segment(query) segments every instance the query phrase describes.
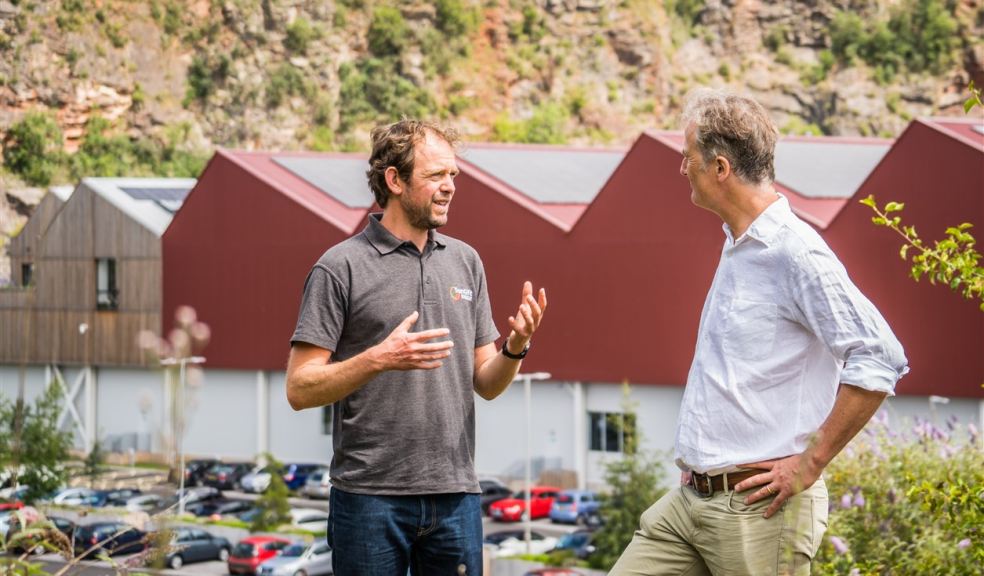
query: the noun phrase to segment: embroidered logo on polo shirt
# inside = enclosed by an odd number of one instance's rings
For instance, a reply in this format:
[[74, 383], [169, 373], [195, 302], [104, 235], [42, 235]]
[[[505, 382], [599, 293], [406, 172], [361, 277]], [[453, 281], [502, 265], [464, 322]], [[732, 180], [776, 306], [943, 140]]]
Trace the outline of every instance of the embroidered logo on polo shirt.
[[473, 300], [473, 290], [466, 288], [460, 288], [452, 286], [450, 289], [450, 295], [453, 301], [458, 301], [462, 300], [471, 301]]

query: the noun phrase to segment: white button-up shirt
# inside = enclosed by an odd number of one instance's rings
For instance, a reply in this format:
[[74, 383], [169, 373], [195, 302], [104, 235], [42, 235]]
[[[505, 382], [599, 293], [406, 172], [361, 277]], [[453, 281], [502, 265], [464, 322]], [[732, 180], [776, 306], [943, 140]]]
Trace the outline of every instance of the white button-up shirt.
[[676, 440], [676, 462], [682, 469], [714, 474], [735, 469], [737, 465], [802, 453], [831, 410], [839, 383], [893, 395], [896, 382], [909, 370], [903, 349], [880, 313], [850, 280], [845, 269], [816, 231], [793, 214], [786, 199], [780, 195], [737, 240], [725, 224], [726, 239], [718, 268], [702, 311], [695, 354], [683, 398]]

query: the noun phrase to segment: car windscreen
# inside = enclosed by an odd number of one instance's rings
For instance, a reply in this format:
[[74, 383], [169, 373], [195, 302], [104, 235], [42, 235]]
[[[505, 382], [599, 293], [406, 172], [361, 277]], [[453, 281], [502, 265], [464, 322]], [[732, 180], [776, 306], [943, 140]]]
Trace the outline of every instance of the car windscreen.
[[557, 497], [556, 501], [562, 504], [568, 504], [574, 502], [573, 496], [569, 494], [562, 494]]
[[289, 546], [285, 548], [281, 554], [282, 557], [298, 557], [302, 556], [308, 547], [308, 545], [302, 544], [295, 544]]
[[588, 542], [589, 536], [583, 533], [573, 533], [562, 536], [556, 548], [565, 549], [569, 549], [581, 547]]
[[315, 472], [311, 474], [308, 478], [309, 482], [316, 483], [320, 482], [324, 474], [324, 472]]
[[245, 542], [240, 542], [232, 549], [231, 556], [240, 558], [244, 558], [251, 557], [255, 554], [256, 550], [253, 544]]

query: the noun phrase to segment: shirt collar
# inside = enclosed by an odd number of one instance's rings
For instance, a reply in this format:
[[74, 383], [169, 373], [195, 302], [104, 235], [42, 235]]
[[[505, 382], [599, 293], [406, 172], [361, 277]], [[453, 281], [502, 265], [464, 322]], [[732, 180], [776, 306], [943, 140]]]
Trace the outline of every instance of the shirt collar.
[[785, 224], [791, 212], [787, 199], [784, 195], [777, 193], [780, 198], [771, 204], [760, 214], [756, 218], [741, 237], [736, 240], [728, 224], [723, 224], [723, 228], [727, 237], [736, 244], [740, 242], [746, 237], [754, 239], [769, 246], [776, 235]]
[[[391, 253], [406, 244], [411, 244], [407, 241], [404, 241], [396, 237], [381, 224], [382, 213], [372, 213], [368, 215], [368, 223], [363, 232], [367, 239], [378, 252], [383, 255]], [[428, 245], [432, 244], [436, 247], [442, 248], [446, 245], [443, 235], [437, 233], [432, 230], [428, 230]]]

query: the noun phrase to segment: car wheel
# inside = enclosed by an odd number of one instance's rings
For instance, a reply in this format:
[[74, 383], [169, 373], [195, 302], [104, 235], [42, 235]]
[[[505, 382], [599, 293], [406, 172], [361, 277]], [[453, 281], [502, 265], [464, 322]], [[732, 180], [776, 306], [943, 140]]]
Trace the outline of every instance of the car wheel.
[[174, 570], [178, 570], [182, 567], [184, 563], [182, 557], [179, 555], [174, 555], [168, 563], [169, 567]]
[[295, 576], [307, 576], [307, 573], [303, 570], [298, 570], [292, 575]]
[[220, 548], [218, 556], [219, 561], [223, 562], [227, 562], [230, 556], [230, 552], [228, 548]]

